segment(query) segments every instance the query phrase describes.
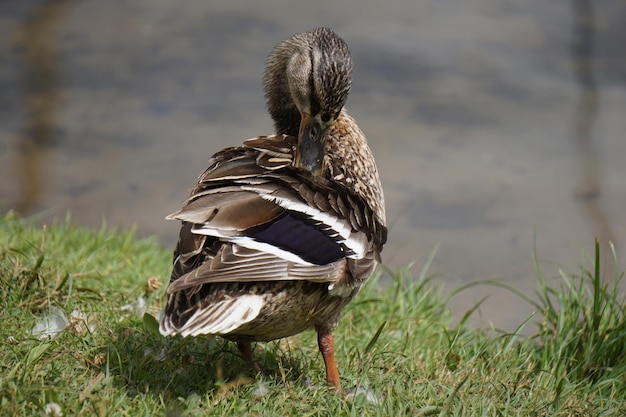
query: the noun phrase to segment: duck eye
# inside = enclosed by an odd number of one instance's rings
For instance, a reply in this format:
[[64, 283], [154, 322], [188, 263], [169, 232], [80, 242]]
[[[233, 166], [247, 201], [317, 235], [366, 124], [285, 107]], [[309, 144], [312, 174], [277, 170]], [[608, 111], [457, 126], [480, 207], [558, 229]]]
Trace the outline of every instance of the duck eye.
[[329, 113], [325, 113], [321, 115], [321, 118], [322, 122], [326, 123], [330, 121], [331, 117]]

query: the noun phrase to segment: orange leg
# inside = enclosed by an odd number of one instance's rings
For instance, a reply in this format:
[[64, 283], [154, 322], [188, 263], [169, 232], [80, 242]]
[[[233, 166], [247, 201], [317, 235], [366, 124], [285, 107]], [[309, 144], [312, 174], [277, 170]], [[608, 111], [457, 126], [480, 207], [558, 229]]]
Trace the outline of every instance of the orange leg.
[[328, 385], [335, 388], [340, 391], [341, 387], [337, 365], [335, 360], [334, 341], [333, 334], [329, 331], [323, 331], [318, 328], [318, 345], [324, 361], [326, 370], [326, 378]]
[[237, 346], [239, 351], [241, 352], [244, 357], [250, 361], [253, 367], [256, 372], [261, 372], [261, 369], [259, 365], [255, 362], [253, 357], [251, 343], [241, 342], [237, 342]]

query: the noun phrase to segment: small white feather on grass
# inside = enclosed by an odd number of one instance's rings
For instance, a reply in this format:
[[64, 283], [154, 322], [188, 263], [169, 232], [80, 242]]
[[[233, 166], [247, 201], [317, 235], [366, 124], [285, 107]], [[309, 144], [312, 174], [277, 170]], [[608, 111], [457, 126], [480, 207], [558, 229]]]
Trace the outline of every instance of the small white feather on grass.
[[54, 338], [66, 328], [69, 324], [69, 322], [62, 310], [57, 307], [51, 306], [47, 314], [40, 318], [30, 332], [32, 335], [41, 339], [50, 338], [50, 339]]

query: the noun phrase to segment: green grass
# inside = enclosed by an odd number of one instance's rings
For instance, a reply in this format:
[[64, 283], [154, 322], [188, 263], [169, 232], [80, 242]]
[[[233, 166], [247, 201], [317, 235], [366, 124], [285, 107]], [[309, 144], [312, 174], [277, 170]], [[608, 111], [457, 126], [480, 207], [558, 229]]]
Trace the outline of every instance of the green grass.
[[[64, 416], [119, 416], [290, 415], [303, 416], [350, 415], [583, 416], [620, 416], [626, 414], [626, 306], [618, 287], [620, 275], [602, 282], [598, 252], [592, 269], [575, 276], [563, 273], [556, 285], [539, 274], [536, 298], [528, 298], [538, 312], [535, 335], [489, 333], [468, 327], [465, 320], [454, 326], [442, 292], [427, 274], [429, 260], [417, 277], [407, 269], [374, 277], [345, 311], [335, 335], [342, 383], [348, 391], [357, 387], [367, 394], [343, 397], [325, 387], [323, 366], [313, 331], [289, 339], [255, 346], [255, 355], [265, 373], [257, 375], [232, 344], [219, 339], [163, 339], [155, 330], [154, 316], [162, 306], [172, 253], [158, 246], [154, 239], [138, 240], [132, 231], [90, 230], [73, 227], [69, 221], [40, 229], [9, 214], [0, 220], [0, 271], [2, 326], [0, 333], [0, 416], [44, 416], [47, 403], [58, 403]], [[34, 336], [30, 331], [53, 307], [61, 310], [69, 321], [68, 327], [52, 339]], [[156, 276], [165, 285], [153, 292], [147, 289], [147, 282]], [[146, 303], [138, 307], [139, 297]]]

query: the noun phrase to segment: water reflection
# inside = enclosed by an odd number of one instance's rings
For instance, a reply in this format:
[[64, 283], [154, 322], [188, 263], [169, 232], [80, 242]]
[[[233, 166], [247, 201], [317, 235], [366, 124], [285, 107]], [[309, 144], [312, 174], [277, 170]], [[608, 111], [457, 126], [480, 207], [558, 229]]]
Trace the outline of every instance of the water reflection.
[[602, 253], [609, 254], [608, 242], [617, 243], [609, 220], [602, 206], [601, 181], [602, 168], [596, 148], [593, 142], [593, 129], [597, 119], [600, 96], [594, 72], [594, 58], [595, 26], [593, 4], [592, 0], [572, 0], [573, 18], [573, 26], [571, 46], [571, 60], [574, 76], [579, 88], [579, 96], [574, 116], [574, 136], [580, 153], [581, 173], [575, 196], [585, 211], [586, 216], [596, 224], [594, 228], [604, 247]]
[[24, 99], [27, 112], [27, 124], [20, 138], [16, 166], [18, 183], [15, 209], [22, 214], [30, 214], [42, 207], [37, 206], [46, 190], [46, 160], [49, 150], [55, 143], [55, 125], [58, 115], [60, 90], [57, 63], [57, 53], [54, 37], [54, 32], [69, 4], [69, 0], [50, 0], [44, 2], [28, 17], [20, 28], [15, 39], [16, 45], [21, 54], [24, 69], [23, 71]]

